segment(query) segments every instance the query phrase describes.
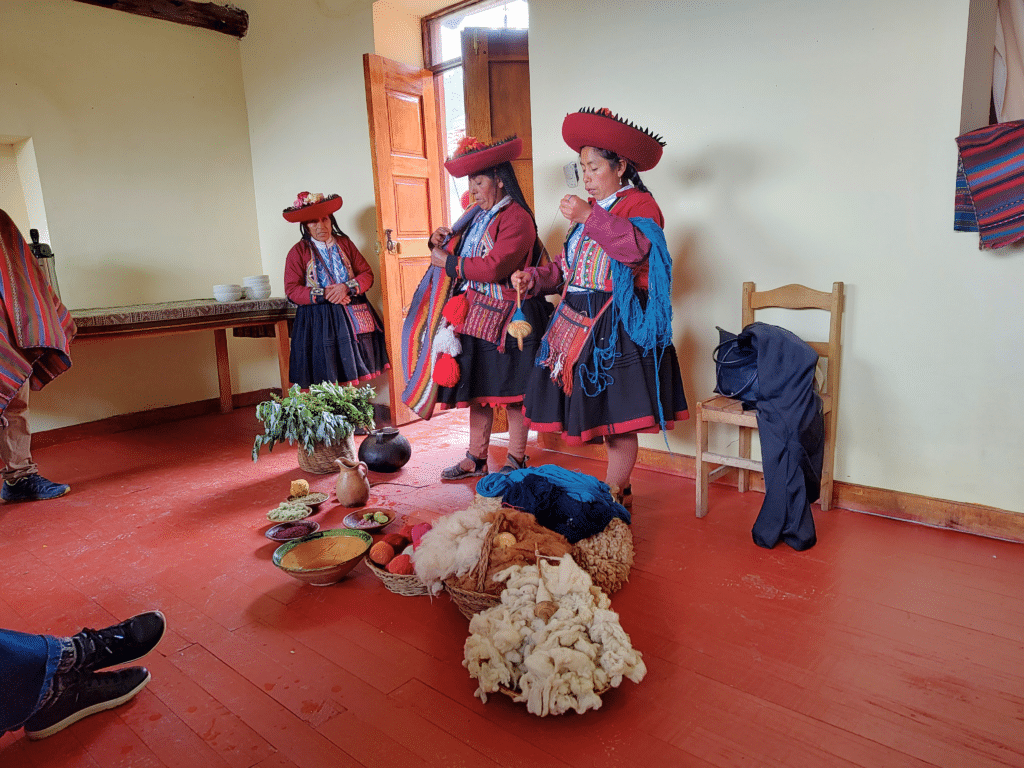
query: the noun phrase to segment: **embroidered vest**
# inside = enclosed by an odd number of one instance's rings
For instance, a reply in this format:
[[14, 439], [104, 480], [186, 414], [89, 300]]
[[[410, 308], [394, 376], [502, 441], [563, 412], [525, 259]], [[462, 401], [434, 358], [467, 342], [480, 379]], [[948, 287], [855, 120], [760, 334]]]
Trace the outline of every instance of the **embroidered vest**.
[[[590, 237], [578, 232], [584, 225], [576, 223], [570, 230], [566, 239], [565, 256], [568, 266], [568, 286], [590, 290], [612, 291], [611, 258], [603, 248]], [[608, 209], [610, 213], [622, 199], [620, 195]], [[574, 237], [579, 241], [570, 252]]]

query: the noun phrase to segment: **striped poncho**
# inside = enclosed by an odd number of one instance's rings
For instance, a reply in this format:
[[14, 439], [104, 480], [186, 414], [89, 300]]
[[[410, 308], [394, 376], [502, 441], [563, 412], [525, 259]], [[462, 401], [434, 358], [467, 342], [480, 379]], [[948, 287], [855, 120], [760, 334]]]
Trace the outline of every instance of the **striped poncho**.
[[77, 329], [68, 311], [55, 294], [17, 227], [5, 211], [0, 210], [0, 297], [3, 307], [3, 320], [0, 324], [0, 411], [4, 410], [27, 379], [33, 389], [39, 390], [71, 366], [69, 347]]

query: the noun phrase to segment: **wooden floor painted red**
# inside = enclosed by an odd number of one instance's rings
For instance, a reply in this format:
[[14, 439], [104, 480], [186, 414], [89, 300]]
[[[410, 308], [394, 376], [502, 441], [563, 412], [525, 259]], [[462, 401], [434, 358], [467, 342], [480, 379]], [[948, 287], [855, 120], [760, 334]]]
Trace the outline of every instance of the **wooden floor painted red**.
[[[0, 738], [0, 767], [21, 768], [291, 768], [443, 766], [862, 766], [866, 768], [1024, 766], [1024, 550], [1022, 546], [840, 510], [815, 513], [819, 544], [808, 552], [758, 549], [749, 536], [763, 496], [714, 486], [708, 518], [694, 518], [694, 482], [640, 468], [633, 476], [636, 563], [629, 583], [612, 602], [650, 670], [645, 681], [609, 691], [600, 711], [540, 719], [500, 695], [482, 705], [460, 661], [468, 623], [444, 595], [434, 599], [393, 595], [361, 564], [344, 582], [328, 588], [306, 587], [274, 569], [265, 513], [285, 497], [292, 478], [307, 477], [314, 489], [331, 490], [335, 476], [309, 476], [297, 470], [295, 448], [281, 447], [252, 464], [248, 455], [258, 426], [252, 408], [47, 448], [35, 456], [46, 476], [73, 484], [73, 494], [56, 501], [0, 507], [0, 627], [68, 635], [85, 625], [100, 628], [144, 609], [159, 608], [169, 617], [169, 634], [145, 661], [154, 679], [130, 705], [88, 718], [46, 741], [29, 742], [19, 733]], [[402, 430], [414, 440], [414, 458], [398, 476], [376, 476], [370, 500], [424, 520], [469, 505], [473, 485], [435, 483], [439, 470], [463, 455], [467, 439], [465, 418], [456, 412]], [[550, 462], [604, 476], [600, 463], [533, 448], [531, 464]], [[316, 518], [325, 527], [339, 527], [347, 510], [328, 501]], [[504, 450], [494, 446], [491, 467], [501, 466]]]

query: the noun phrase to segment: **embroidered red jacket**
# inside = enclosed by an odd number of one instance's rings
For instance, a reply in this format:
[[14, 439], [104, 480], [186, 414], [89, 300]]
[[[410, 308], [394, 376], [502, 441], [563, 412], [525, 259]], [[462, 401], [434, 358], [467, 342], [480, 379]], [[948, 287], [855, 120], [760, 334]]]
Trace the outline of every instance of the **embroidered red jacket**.
[[[660, 208], [651, 194], [630, 187], [619, 193], [620, 198], [610, 211], [605, 211], [592, 197], [588, 201], [593, 208], [583, 227], [583, 234], [598, 243], [610, 257], [633, 268], [634, 287], [646, 289], [648, 285], [648, 266], [647, 259], [650, 249], [650, 241], [632, 225], [629, 219], [635, 217], [649, 218], [664, 228], [664, 218]], [[557, 292], [569, 270], [564, 250], [549, 264], [529, 271], [533, 274], [535, 282], [533, 294]], [[610, 279], [606, 289], [611, 290]]]
[[[286, 258], [284, 276], [286, 297], [295, 304], [306, 305], [312, 304], [309, 288], [306, 284], [306, 270], [312, 254], [312, 246], [303, 238], [291, 248]], [[359, 286], [358, 294], [363, 294], [373, 286], [375, 277], [371, 267], [351, 240], [347, 236], [336, 240], [340, 249], [347, 257], [355, 273], [352, 277], [356, 280]]]

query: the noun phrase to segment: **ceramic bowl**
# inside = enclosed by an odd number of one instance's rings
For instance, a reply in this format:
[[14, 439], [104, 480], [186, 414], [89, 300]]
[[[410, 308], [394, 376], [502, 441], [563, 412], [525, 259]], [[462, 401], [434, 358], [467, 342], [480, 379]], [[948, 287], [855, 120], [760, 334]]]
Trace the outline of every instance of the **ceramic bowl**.
[[235, 284], [221, 284], [213, 286], [214, 298], [221, 302], [236, 301], [242, 297], [242, 286]]
[[258, 275], [254, 276], [250, 276], [243, 278], [243, 285], [257, 287], [267, 285], [268, 287], [270, 283], [270, 279], [268, 275]]
[[269, 286], [265, 288], [261, 288], [247, 287], [246, 290], [249, 298], [256, 300], [263, 300], [269, 298], [271, 294], [271, 290]]
[[[363, 508], [347, 515], [343, 520], [343, 524], [349, 528], [362, 531], [373, 532], [379, 531], [384, 528], [395, 520], [396, 514], [394, 510], [382, 508]], [[363, 520], [363, 515], [371, 512], [381, 512], [388, 515], [388, 521], [384, 523], [371, 522]]]
[[273, 526], [265, 532], [265, 536], [273, 541], [284, 542], [298, 539], [316, 532], [319, 530], [319, 524], [311, 520], [299, 520], [299, 521], [280, 523]]
[[318, 532], [284, 544], [276, 549], [273, 556], [275, 566], [300, 581], [317, 586], [326, 586], [338, 582], [351, 571], [369, 549], [373, 541], [371, 536], [364, 531], [345, 529], [332, 529]]
[[302, 497], [293, 496], [289, 496], [286, 501], [289, 502], [297, 502], [316, 510], [321, 504], [330, 497], [327, 493], [313, 491]]

